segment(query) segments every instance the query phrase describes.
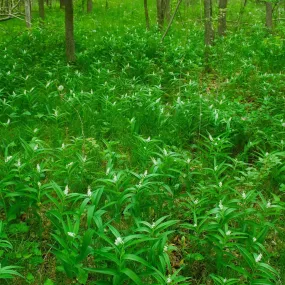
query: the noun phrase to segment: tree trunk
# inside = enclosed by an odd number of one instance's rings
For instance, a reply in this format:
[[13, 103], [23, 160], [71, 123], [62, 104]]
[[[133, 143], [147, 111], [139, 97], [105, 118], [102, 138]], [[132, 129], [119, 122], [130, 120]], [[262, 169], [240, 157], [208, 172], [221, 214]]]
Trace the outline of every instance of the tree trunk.
[[271, 2], [266, 2], [266, 26], [269, 31], [272, 31], [273, 25], [272, 15], [273, 13], [273, 7]]
[[25, 18], [26, 26], [27, 28], [31, 28], [31, 5], [30, 0], [25, 0]]
[[164, 29], [163, 28], [164, 22], [163, 7], [163, 0], [157, 0], [157, 23], [160, 30]]
[[167, 21], [168, 22], [169, 22], [171, 17], [170, 13], [171, 15], [170, 10], [171, 10], [170, 7], [171, 9], [170, 4], [170, 0], [164, 0], [163, 3], [164, 1], [163, 6], [163, 13], [164, 17]]
[[149, 30], [150, 28], [149, 12], [148, 11], [148, 0], [144, 0], [144, 7], [145, 15], [146, 25], [146, 29]]
[[93, 4], [92, 0], [87, 0], [87, 13], [91, 13], [93, 9]]
[[227, 22], [226, 22], [227, 4], [227, 0], [220, 0], [219, 3], [219, 11], [218, 28], [218, 32], [219, 36], [224, 36], [226, 32]]
[[39, 11], [40, 21], [42, 24], [44, 21], [45, 16], [44, 9], [44, 0], [39, 0], [38, 3], [39, 7]]
[[74, 33], [73, 14], [73, 0], [65, 0], [65, 27], [66, 47], [66, 57], [68, 62], [75, 62], [75, 50]]
[[170, 0], [157, 0], [157, 21], [159, 29], [161, 30], [163, 29], [165, 18], [168, 22], [170, 19]]
[[65, 5], [64, 0], [60, 0], [60, 9], [64, 9]]
[[205, 45], [205, 55], [204, 53], [205, 59], [205, 68], [206, 72], [210, 72], [211, 71], [210, 64], [210, 58], [209, 60], [210, 54], [210, 47], [213, 43], [214, 37], [214, 32], [212, 22], [212, 0], [204, 0], [204, 8], [205, 28], [205, 35], [204, 39]]
[[205, 45], [207, 46], [211, 46], [213, 42], [214, 38], [214, 33], [212, 21], [212, 0], [204, 0], [204, 9], [205, 27]]

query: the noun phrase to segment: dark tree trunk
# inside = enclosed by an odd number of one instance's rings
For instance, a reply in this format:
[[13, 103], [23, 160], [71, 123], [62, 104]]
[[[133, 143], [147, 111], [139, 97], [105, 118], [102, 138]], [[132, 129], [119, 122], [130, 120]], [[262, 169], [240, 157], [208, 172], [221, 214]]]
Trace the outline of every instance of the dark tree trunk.
[[157, 23], [160, 30], [161, 30], [163, 29], [165, 18], [168, 22], [170, 19], [170, 0], [157, 0]]
[[226, 20], [227, 6], [227, 0], [219, 0], [219, 15], [218, 28], [218, 32], [219, 36], [224, 36], [226, 32], [227, 24]]
[[269, 31], [272, 31], [273, 25], [273, 21], [272, 17], [273, 13], [273, 7], [271, 2], [267, 2], [265, 3], [266, 5], [266, 26]]
[[68, 62], [75, 62], [75, 50], [74, 33], [73, 14], [73, 0], [65, 0], [65, 26], [66, 46], [66, 57]]
[[149, 30], [150, 28], [149, 12], [148, 11], [148, 0], [144, 0], [144, 9], [145, 13], [146, 25], [146, 29]]
[[164, 17], [167, 21], [168, 22], [169, 22], [171, 17], [170, 13], [171, 15], [170, 10], [171, 10], [170, 7], [171, 9], [170, 4], [170, 0], [164, 0], [163, 7], [163, 11]]
[[210, 54], [210, 47], [213, 43], [214, 37], [214, 33], [212, 21], [212, 0], [204, 0], [204, 8], [205, 28], [205, 36], [204, 40], [205, 44], [205, 68], [206, 72], [210, 72], [211, 71], [210, 64], [210, 58], [209, 60]]
[[93, 4], [92, 0], [87, 0], [87, 13], [91, 13], [93, 9]]
[[164, 22], [163, 7], [163, 0], [157, 0], [157, 23], [160, 30], [164, 29], [163, 28]]
[[44, 0], [40, 0], [38, 1], [39, 9], [39, 14], [41, 23], [45, 22], [44, 21], [45, 16], [44, 5]]
[[25, 0], [25, 17], [26, 27], [29, 28], [31, 27], [31, 4], [30, 0]]
[[64, 0], [60, 0], [60, 9], [64, 9], [65, 5], [65, 1]]
[[212, 0], [204, 0], [204, 9], [205, 27], [205, 45], [207, 46], [211, 46], [213, 42], [214, 38], [214, 33], [212, 21]]

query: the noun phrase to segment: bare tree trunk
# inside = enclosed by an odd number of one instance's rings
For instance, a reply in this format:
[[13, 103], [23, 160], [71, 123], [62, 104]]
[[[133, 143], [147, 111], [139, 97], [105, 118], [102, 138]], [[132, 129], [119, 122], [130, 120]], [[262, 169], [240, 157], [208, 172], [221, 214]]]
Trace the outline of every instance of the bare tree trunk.
[[163, 41], [169, 30], [171, 26], [176, 15], [181, 4], [182, 0], [178, 0], [175, 10], [168, 24], [167, 28], [164, 33], [161, 39], [161, 43]]
[[212, 0], [204, 0], [204, 9], [205, 27], [205, 45], [207, 46], [211, 46], [213, 42], [214, 38], [214, 33], [212, 21]]
[[162, 30], [163, 28], [165, 19], [167, 19], [167, 21], [170, 21], [170, 0], [157, 0], [157, 21], [159, 29]]
[[204, 40], [205, 44], [205, 68], [206, 72], [210, 72], [211, 71], [210, 64], [210, 59], [209, 61], [210, 53], [210, 46], [212, 46], [214, 38], [214, 33], [212, 21], [212, 0], [204, 0], [204, 8], [205, 28], [205, 36]]
[[163, 28], [164, 22], [163, 7], [163, 0], [157, 0], [157, 23], [160, 30], [164, 29]]
[[76, 58], [75, 57], [75, 51], [74, 32], [73, 13], [73, 0], [65, 0], [65, 26], [66, 46], [66, 57], [68, 62], [75, 62]]
[[266, 5], [266, 26], [269, 31], [272, 31], [273, 25], [272, 15], [273, 13], [273, 7], [271, 2], [267, 2], [265, 3]]
[[25, 0], [25, 18], [26, 26], [27, 28], [31, 28], [31, 5], [30, 0]]
[[218, 32], [219, 36], [224, 36], [226, 32], [227, 24], [226, 20], [227, 6], [227, 0], [219, 0], [219, 11], [218, 28]]
[[164, 0], [163, 7], [164, 12], [163, 10], [164, 17], [167, 21], [168, 22], [170, 21], [171, 17], [171, 13], [170, 0]]
[[148, 0], [144, 0], [144, 9], [145, 15], [146, 25], [146, 29], [149, 30], [150, 28], [149, 12], [148, 11]]
[[64, 0], [60, 0], [60, 9], [64, 9], [65, 5]]
[[87, 0], [87, 13], [91, 13], [93, 9], [93, 4], [92, 0]]
[[44, 9], [44, 0], [39, 0], [38, 3], [39, 7], [39, 11], [40, 21], [42, 24], [44, 21], [45, 16]]

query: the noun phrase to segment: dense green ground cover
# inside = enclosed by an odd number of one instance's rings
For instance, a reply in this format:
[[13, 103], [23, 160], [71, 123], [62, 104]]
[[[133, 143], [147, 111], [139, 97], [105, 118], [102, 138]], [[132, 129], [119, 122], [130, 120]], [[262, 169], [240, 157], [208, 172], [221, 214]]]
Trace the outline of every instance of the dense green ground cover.
[[[255, 25], [232, 24], [226, 38], [217, 40], [211, 51], [212, 74], [204, 73], [203, 34], [199, 5], [183, 8], [164, 42], [160, 43], [161, 34], [153, 27], [150, 32], [145, 31], [142, 7], [132, 2], [110, 2], [106, 11], [103, 1], [95, 3], [93, 15], [82, 14], [79, 3], [76, 9], [75, 22], [77, 61], [76, 65], [66, 65], [64, 57], [64, 39], [63, 12], [56, 8], [48, 10], [44, 29], [34, 26], [30, 31], [24, 30], [22, 22], [10, 21], [0, 27], [0, 123], [0, 179], [0, 279], [3, 284], [174, 284], [285, 284], [284, 214], [285, 160], [284, 68], [285, 62], [284, 27], [280, 24], [271, 36], [263, 28], [261, 7], [251, 3], [241, 23], [251, 22]], [[229, 20], [235, 20], [239, 5], [229, 7]], [[151, 7], [152, 25], [154, 21], [155, 8]]]

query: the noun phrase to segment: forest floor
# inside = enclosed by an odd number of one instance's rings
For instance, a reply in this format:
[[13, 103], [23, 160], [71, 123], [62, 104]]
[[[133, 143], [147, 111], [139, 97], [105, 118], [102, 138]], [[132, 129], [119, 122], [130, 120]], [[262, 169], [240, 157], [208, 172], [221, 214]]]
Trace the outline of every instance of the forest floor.
[[[260, 7], [250, 2], [250, 12], [238, 26], [230, 25], [227, 36], [221, 39], [217, 38], [210, 52], [211, 74], [204, 71], [204, 34], [198, 5], [192, 9], [183, 7], [165, 40], [161, 43], [161, 34], [153, 25], [155, 8], [150, 6], [152, 25], [150, 32], [145, 30], [143, 11], [132, 2], [111, 1], [108, 10], [99, 0], [90, 16], [80, 11], [80, 7], [75, 7], [76, 64], [70, 65], [65, 63], [63, 12], [55, 7], [48, 11], [44, 28], [35, 24], [31, 30], [24, 30], [22, 21], [12, 20], [0, 26], [0, 220], [0, 279], [6, 284], [183, 284], [222, 284], [285, 285], [285, 229], [284, 225], [285, 161], [285, 79], [284, 26], [276, 25], [274, 33], [268, 34], [260, 20]], [[229, 15], [230, 20], [236, 16], [234, 8]], [[255, 25], [245, 25], [252, 20]]]

